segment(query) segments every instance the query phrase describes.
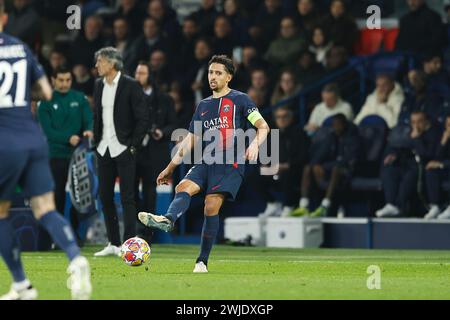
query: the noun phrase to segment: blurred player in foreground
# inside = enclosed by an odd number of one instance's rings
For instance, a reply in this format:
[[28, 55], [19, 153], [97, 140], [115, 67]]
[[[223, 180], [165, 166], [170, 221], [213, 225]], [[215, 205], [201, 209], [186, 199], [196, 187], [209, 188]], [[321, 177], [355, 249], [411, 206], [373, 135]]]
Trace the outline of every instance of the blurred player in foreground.
[[[234, 148], [235, 150], [233, 159], [206, 164], [203, 157], [202, 163], [192, 167], [184, 178], [175, 188], [176, 196], [170, 205], [166, 216], [161, 216], [141, 211], [138, 216], [140, 221], [146, 226], [160, 229], [167, 232], [172, 230], [177, 219], [188, 210], [192, 196], [202, 191], [206, 193], [204, 209], [204, 221], [201, 240], [201, 249], [194, 268], [194, 273], [203, 273], [208, 272], [207, 268], [208, 258], [219, 229], [219, 212], [226, 198], [229, 197], [234, 200], [242, 182], [245, 168], [243, 158], [252, 161], [257, 161], [260, 146], [266, 139], [270, 129], [255, 105], [246, 94], [229, 88], [228, 84], [231, 80], [235, 70], [232, 60], [225, 56], [213, 56], [209, 63], [208, 78], [213, 95], [201, 101], [197, 107], [189, 128], [189, 133], [182, 142], [177, 152], [168, 165], [159, 175], [157, 179], [157, 185], [167, 184], [175, 169], [182, 161], [184, 156], [189, 154], [195, 143], [197, 138], [201, 138], [208, 131], [220, 131], [220, 138], [218, 142], [213, 138], [211, 143], [202, 142], [203, 152], [212, 143], [218, 143], [220, 152], [224, 152], [219, 158], [226, 154], [226, 150]], [[252, 141], [247, 149], [236, 146], [236, 135], [244, 133], [235, 130], [250, 128], [250, 123], [257, 128], [256, 138]]]
[[90, 280], [90, 269], [87, 259], [82, 257], [73, 232], [70, 226], [66, 221], [55, 209], [52, 177], [49, 166], [48, 147], [41, 130], [33, 119], [31, 111], [31, 84], [37, 84], [41, 91], [42, 99], [51, 100], [52, 90], [42, 68], [36, 60], [29, 48], [19, 40], [3, 33], [3, 26], [7, 20], [7, 16], [4, 11], [4, 2], [0, 0], [0, 252], [13, 277], [13, 282], [10, 292], [0, 297], [0, 300], [30, 300], [37, 299], [38, 294], [25, 275], [20, 258], [20, 245], [8, 217], [12, 198], [17, 186], [21, 187], [25, 197], [30, 198], [30, 203], [35, 217], [39, 222], [49, 233], [58, 247], [65, 251], [70, 261], [67, 271], [70, 275], [67, 286], [71, 289], [73, 299], [89, 299], [92, 291]]

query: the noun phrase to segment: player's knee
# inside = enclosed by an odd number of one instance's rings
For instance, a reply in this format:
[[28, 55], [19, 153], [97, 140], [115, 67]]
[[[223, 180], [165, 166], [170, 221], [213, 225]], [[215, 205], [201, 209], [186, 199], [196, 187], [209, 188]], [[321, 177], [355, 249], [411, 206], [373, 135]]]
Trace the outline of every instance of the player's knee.
[[204, 213], [206, 216], [210, 216], [217, 215], [219, 212], [223, 202], [223, 200], [221, 197], [217, 196], [218, 197], [214, 196], [212, 197], [208, 197], [205, 199], [204, 208]]
[[9, 214], [9, 210], [11, 205], [11, 202], [7, 201], [1, 201], [0, 204], [0, 219], [4, 219], [8, 218]]
[[189, 181], [181, 181], [175, 188], [175, 192], [178, 193], [185, 192], [191, 195], [191, 196], [198, 192], [200, 190], [198, 190], [199, 188], [193, 183]]
[[54, 196], [53, 192], [50, 192], [43, 195], [33, 197], [30, 202], [31, 207], [34, 214], [35, 218], [39, 220], [40, 219], [47, 213], [55, 210]]

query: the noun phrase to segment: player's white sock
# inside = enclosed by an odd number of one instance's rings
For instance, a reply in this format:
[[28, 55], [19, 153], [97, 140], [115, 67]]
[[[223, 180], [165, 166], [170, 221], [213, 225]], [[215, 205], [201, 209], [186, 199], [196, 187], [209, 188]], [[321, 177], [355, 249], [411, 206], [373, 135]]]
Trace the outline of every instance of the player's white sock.
[[309, 199], [307, 198], [301, 198], [299, 203], [299, 207], [302, 208], [308, 208], [309, 204]]

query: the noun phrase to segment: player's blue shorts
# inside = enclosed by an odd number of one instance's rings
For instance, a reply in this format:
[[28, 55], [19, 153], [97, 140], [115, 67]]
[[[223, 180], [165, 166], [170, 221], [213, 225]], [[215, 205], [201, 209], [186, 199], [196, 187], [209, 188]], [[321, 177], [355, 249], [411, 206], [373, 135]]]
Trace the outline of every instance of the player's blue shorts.
[[228, 195], [231, 200], [235, 199], [243, 180], [245, 169], [244, 165], [220, 164], [199, 164], [193, 166], [188, 172], [184, 178], [192, 181], [198, 185], [208, 194], [223, 193]]
[[26, 198], [37, 196], [53, 191], [54, 187], [53, 178], [49, 166], [48, 148], [46, 144], [35, 149], [19, 151], [21, 150], [8, 151], [0, 150], [0, 200], [12, 200], [18, 185], [22, 190], [22, 195]]

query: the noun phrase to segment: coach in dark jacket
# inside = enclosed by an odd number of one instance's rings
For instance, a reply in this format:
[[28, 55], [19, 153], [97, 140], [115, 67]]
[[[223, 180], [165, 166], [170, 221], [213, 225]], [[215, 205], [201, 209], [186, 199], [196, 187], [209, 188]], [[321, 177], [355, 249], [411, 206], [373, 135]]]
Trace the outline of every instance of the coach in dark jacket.
[[[165, 167], [170, 160], [170, 153], [169, 146], [171, 139], [171, 135], [176, 126], [176, 114], [173, 101], [171, 97], [158, 89], [151, 77], [149, 65], [142, 60], [138, 65], [135, 74], [135, 78], [139, 83], [145, 95], [146, 106], [149, 111], [149, 120], [142, 146], [138, 153], [137, 162], [135, 193], [139, 211], [151, 212], [155, 212], [156, 194], [156, 179], [159, 174]], [[141, 180], [142, 182], [142, 201], [140, 200], [138, 187]], [[147, 232], [140, 235], [150, 240]], [[138, 231], [142, 234], [142, 229]]]
[[134, 194], [134, 178], [135, 174], [137, 149], [141, 146], [142, 140], [147, 130], [149, 113], [142, 90], [137, 81], [121, 73], [123, 66], [122, 57], [116, 48], [108, 47], [100, 50], [95, 54], [97, 71], [102, 78], [96, 81], [94, 91], [94, 138], [98, 159], [99, 191], [104, 213], [107, 232], [110, 243], [101, 251], [94, 254], [97, 256], [114, 255], [120, 252], [121, 241], [116, 210], [114, 203], [114, 189], [116, 177], [120, 177], [120, 192], [123, 209], [124, 225], [124, 240], [136, 236], [137, 213]]

